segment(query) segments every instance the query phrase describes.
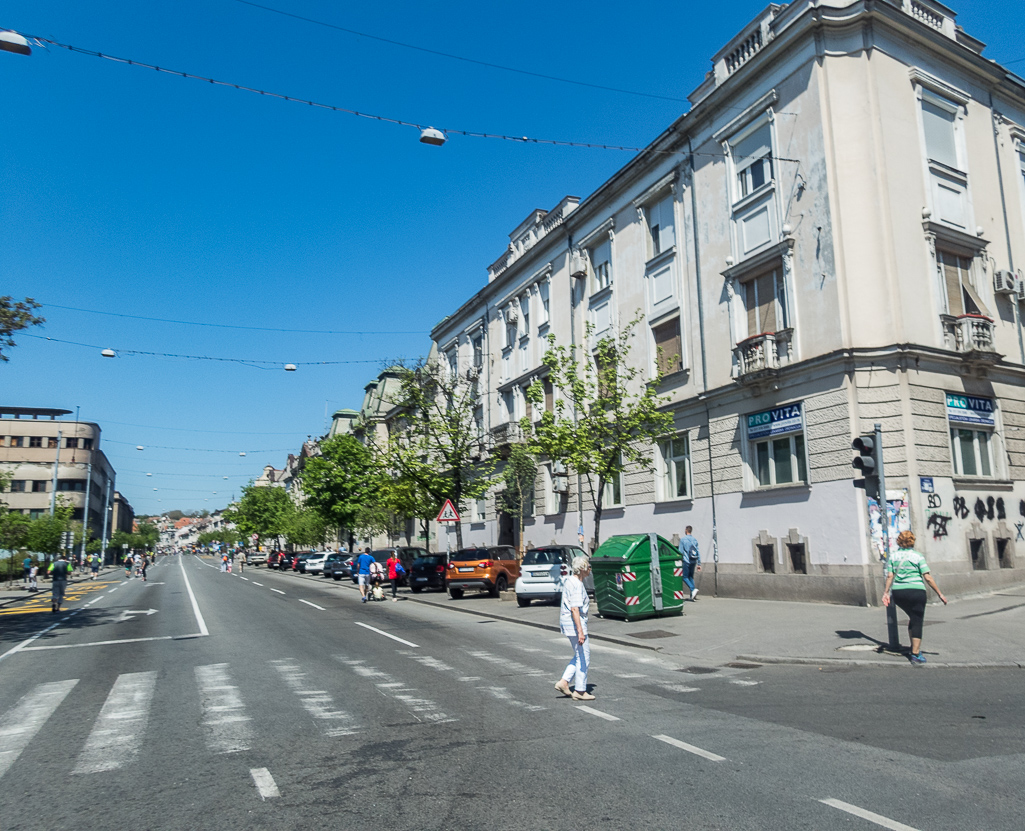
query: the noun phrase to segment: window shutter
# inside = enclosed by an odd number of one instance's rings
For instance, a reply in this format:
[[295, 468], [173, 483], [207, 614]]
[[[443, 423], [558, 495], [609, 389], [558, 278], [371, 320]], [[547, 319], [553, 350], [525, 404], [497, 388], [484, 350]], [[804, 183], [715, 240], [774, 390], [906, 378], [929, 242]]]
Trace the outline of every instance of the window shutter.
[[922, 114], [927, 153], [929, 159], [943, 164], [953, 168], [957, 168], [957, 158], [954, 133], [954, 123], [955, 117], [953, 113], [929, 101], [922, 101]]
[[678, 317], [666, 323], [661, 324], [653, 329], [656, 350], [662, 349], [658, 356], [658, 366], [661, 373], [668, 374], [680, 370], [681, 364], [682, 350], [680, 321]]

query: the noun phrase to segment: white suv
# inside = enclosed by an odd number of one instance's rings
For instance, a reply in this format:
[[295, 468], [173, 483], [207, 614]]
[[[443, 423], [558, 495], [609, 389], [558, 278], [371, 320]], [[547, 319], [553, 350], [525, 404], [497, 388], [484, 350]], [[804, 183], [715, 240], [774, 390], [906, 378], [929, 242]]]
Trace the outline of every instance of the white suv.
[[[569, 576], [572, 559], [577, 556], [587, 554], [577, 546], [554, 545], [530, 549], [524, 555], [520, 569], [520, 575], [515, 584], [516, 597], [519, 607], [528, 606], [532, 600], [561, 600], [563, 581]], [[593, 577], [589, 575], [583, 580], [588, 593], [593, 594], [594, 590]]]
[[303, 566], [304, 573], [309, 574], [321, 574], [328, 556], [329, 552], [316, 552], [305, 559]]

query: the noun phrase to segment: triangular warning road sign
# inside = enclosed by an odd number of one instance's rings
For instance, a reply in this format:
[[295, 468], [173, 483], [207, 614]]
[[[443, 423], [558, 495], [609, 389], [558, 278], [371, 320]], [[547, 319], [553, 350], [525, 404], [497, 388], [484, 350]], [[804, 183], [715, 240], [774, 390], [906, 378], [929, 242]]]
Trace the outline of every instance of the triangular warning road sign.
[[459, 522], [460, 518], [459, 515], [451, 501], [452, 500], [447, 499], [437, 517], [437, 522]]

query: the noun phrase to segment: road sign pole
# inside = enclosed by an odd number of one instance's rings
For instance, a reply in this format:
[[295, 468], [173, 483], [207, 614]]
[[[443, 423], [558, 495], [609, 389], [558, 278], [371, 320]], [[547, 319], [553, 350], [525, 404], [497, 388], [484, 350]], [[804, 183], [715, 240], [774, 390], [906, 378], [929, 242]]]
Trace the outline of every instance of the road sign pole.
[[[883, 457], [882, 428], [880, 423], [874, 423], [874, 430], [878, 483], [878, 502], [879, 506], [883, 549], [883, 570], [884, 586], [890, 555], [889, 515]], [[889, 649], [898, 651], [900, 646], [895, 603], [891, 602], [885, 609], [886, 615]]]

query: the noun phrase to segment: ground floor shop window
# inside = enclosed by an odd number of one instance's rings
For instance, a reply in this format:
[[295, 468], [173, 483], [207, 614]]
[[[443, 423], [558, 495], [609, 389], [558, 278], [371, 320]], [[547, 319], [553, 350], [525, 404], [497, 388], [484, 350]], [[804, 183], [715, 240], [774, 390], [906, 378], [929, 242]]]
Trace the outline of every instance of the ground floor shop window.
[[670, 500], [691, 497], [691, 469], [689, 439], [687, 433], [661, 443], [660, 449], [662, 460], [662, 476], [661, 491], [663, 500]]
[[958, 428], [951, 428], [951, 433], [953, 468], [956, 475], [971, 476], [992, 476], [992, 472], [990, 440], [991, 436], [989, 431]]
[[801, 482], [807, 481], [804, 440], [803, 434], [795, 434], [755, 443], [755, 470], [759, 486], [765, 486]]

